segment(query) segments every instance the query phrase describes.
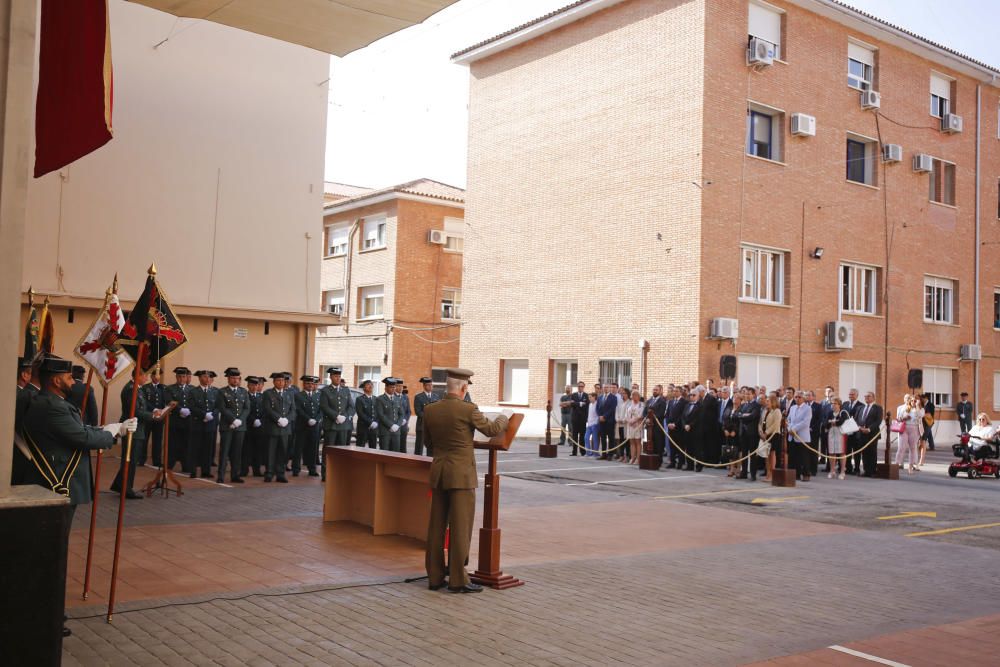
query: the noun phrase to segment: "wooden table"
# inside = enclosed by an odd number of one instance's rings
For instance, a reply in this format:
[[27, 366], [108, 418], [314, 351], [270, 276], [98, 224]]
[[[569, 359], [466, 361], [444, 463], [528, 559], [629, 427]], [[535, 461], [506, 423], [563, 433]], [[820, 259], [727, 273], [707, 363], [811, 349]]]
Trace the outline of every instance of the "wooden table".
[[431, 504], [429, 478], [432, 459], [428, 457], [350, 446], [325, 446], [326, 476], [324, 490], [324, 521], [351, 521], [372, 527], [374, 535], [395, 534], [409, 536], [426, 543]]

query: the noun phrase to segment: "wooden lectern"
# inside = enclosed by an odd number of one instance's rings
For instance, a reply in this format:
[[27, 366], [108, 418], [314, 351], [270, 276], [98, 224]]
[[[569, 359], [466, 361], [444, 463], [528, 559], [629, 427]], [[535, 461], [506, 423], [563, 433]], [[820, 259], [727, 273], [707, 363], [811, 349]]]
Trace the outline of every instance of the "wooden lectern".
[[161, 490], [164, 497], [169, 497], [169, 493], [173, 492], [179, 497], [183, 495], [182, 485], [175, 477], [172, 470], [169, 466], [169, 424], [170, 414], [178, 402], [172, 401], [160, 412], [160, 418], [162, 431], [160, 467], [154, 479], [145, 486], [145, 494], [148, 499], [157, 489]]
[[485, 476], [484, 487], [484, 511], [483, 526], [480, 530], [478, 569], [469, 577], [474, 583], [500, 590], [523, 585], [524, 582], [510, 575], [504, 575], [500, 567], [500, 543], [501, 533], [498, 524], [500, 481], [496, 467], [498, 450], [508, 451], [523, 420], [523, 413], [514, 413], [509, 418], [507, 429], [502, 433], [487, 441], [474, 441], [474, 448], [489, 450], [488, 471]]

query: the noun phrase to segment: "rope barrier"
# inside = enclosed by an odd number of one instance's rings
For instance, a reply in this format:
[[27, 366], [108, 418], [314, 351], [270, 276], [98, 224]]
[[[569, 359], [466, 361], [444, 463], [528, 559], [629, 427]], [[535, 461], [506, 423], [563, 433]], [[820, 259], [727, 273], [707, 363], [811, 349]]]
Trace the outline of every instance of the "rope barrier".
[[669, 433], [657, 419], [656, 424], [665, 435], [671, 444], [671, 446], [675, 448], [688, 459], [704, 467], [715, 468], [722, 468], [740, 464], [755, 455], [757, 450], [756, 448], [746, 455], [738, 459], [724, 463], [710, 463], [702, 461], [687, 453], [683, 448], [679, 446]]
[[821, 457], [833, 460], [845, 460], [851, 457], [859, 454], [878, 440], [881, 436], [880, 432], [874, 436], [861, 448], [849, 453], [841, 455], [831, 454], [825, 454], [817, 450], [807, 443], [803, 441], [797, 433], [793, 429], [789, 429], [789, 433], [793, 435], [797, 442], [809, 450]]
[[595, 450], [588, 449], [585, 445], [580, 443], [571, 436], [569, 430], [559, 424], [553, 424], [550, 416], [549, 423], [549, 429], [555, 428], [566, 435], [567, 440], [586, 453], [592, 451], [603, 456], [615, 451], [630, 443], [629, 437], [625, 439], [616, 445], [616, 446], [605, 451], [599, 449]]

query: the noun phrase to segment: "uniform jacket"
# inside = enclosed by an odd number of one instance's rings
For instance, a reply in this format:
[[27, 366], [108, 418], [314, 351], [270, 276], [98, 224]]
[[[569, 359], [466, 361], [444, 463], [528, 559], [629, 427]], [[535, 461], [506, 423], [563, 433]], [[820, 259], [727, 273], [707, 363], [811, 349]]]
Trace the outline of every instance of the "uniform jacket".
[[[353, 427], [353, 419], [355, 412], [355, 407], [352, 403], [350, 390], [346, 387], [329, 385], [320, 391], [320, 407], [323, 417], [323, 428], [327, 431], [351, 431]], [[345, 422], [337, 424], [336, 418], [341, 415], [345, 417]]]
[[447, 395], [442, 400], [425, 407], [423, 425], [423, 440], [433, 451], [430, 479], [432, 488], [443, 489], [472, 489], [478, 486], [473, 443], [473, 433], [477, 430], [490, 438], [506, 430], [506, 417], [491, 422], [480, 412], [475, 404]]
[[411, 413], [411, 408], [408, 394], [394, 394], [394, 398], [399, 402], [402, 411], [403, 427], [407, 427]]
[[292, 395], [292, 404], [293, 408], [291, 414], [289, 415], [289, 419], [294, 430], [296, 420], [298, 415], [295, 406], [295, 396], [301, 391], [296, 385], [289, 383], [285, 390], [288, 393]]
[[[308, 392], [303, 390], [294, 395], [294, 400], [298, 417], [297, 428], [304, 430], [314, 430], [318, 431], [322, 427], [323, 421], [323, 416], [320, 406], [322, 398], [322, 391], [313, 391], [311, 397]], [[315, 426], [309, 426], [309, 419], [317, 420]], [[349, 430], [351, 424], [349, 418], [345, 423]]]
[[398, 401], [394, 400], [395, 395], [382, 394], [375, 399], [375, 407], [376, 419], [380, 429], [389, 430], [393, 424], [402, 426], [403, 422], [402, 404]]
[[440, 398], [435, 394], [431, 393], [429, 397], [426, 392], [421, 392], [415, 395], [413, 402], [414, 411], [418, 419], [418, 423], [422, 423], [425, 407], [440, 400]]
[[146, 402], [150, 410], [157, 409], [161, 409], [165, 408], [167, 403], [166, 392], [166, 386], [161, 383], [156, 384], [149, 382], [140, 387], [140, 392], [144, 394]]
[[[264, 422], [268, 434], [273, 436], [290, 434], [292, 430], [292, 424], [289, 417], [294, 411], [294, 398], [292, 393], [286, 390], [280, 393], [277, 389], [271, 388], [262, 393], [262, 406], [266, 418]], [[287, 426], [281, 427], [277, 421], [283, 417], [290, 420]]]
[[98, 412], [93, 388], [80, 381], [76, 381], [71, 389], [67, 400], [79, 410], [83, 405], [83, 400], [85, 393], [87, 396], [87, 400], [83, 417], [84, 424], [96, 426], [98, 421]]
[[376, 420], [376, 397], [363, 394], [356, 399], [354, 407], [357, 415], [359, 424], [364, 424], [366, 427]]
[[[217, 429], [219, 424], [219, 416], [217, 406], [219, 389], [213, 386], [202, 387], [198, 386], [189, 390], [192, 394], [190, 408], [192, 412], [191, 416], [193, 420], [192, 429], [196, 432], [210, 433]], [[205, 417], [211, 412], [213, 418], [209, 422], [204, 421]]]
[[[263, 395], [260, 391], [254, 394], [248, 394], [248, 398], [249, 406], [248, 415], [246, 420], [248, 429], [252, 432], [258, 432], [262, 433], [266, 432], [266, 417], [263, 410]], [[254, 427], [253, 421], [258, 420], [262, 423], [260, 427]]]
[[[30, 404], [23, 418], [23, 430], [45, 457], [45, 461], [58, 478], [63, 477], [75, 451], [83, 453], [73, 475], [67, 481], [71, 505], [90, 503], [92, 498], [92, 485], [89, 450], [110, 448], [114, 442], [114, 436], [100, 428], [84, 425], [78, 411], [66, 400], [55, 394], [43, 391], [37, 394]], [[32, 483], [51, 488], [39, 472], [33, 463], [29, 463], [25, 475], [25, 483]]]
[[15, 431], [20, 432], [24, 414], [26, 413], [34, 397], [38, 395], [40, 391], [37, 387], [29, 383], [23, 388], [19, 388], [16, 395], [15, 410]]
[[183, 385], [175, 383], [164, 388], [165, 401], [170, 402], [177, 402], [176, 408], [171, 412], [169, 421], [170, 421], [171, 430], [185, 428], [190, 428], [193, 421], [193, 414], [185, 418], [180, 411], [185, 408], [192, 411], [193, 388], [189, 385]]
[[[140, 389], [136, 395], [135, 416], [138, 420], [137, 425], [137, 429], [133, 436], [133, 447], [137, 443], [144, 441], [147, 433], [154, 422], [152, 412], [147, 403], [144, 394]], [[129, 417], [131, 404], [133, 381], [129, 380], [120, 392], [121, 414], [120, 421], [126, 421]]]
[[[218, 391], [215, 409], [219, 422], [219, 428], [224, 431], [246, 432], [248, 426], [247, 421], [250, 414], [250, 395], [244, 387], [231, 387], [227, 385]], [[241, 425], [233, 430], [230, 425], [237, 419], [241, 420]]]

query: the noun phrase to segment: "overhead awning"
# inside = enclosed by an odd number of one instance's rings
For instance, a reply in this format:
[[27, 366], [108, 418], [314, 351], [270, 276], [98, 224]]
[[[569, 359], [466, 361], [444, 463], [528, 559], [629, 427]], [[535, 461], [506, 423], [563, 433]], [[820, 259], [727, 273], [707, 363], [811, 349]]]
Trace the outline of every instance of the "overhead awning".
[[390, 34], [422, 22], [432, 15], [455, 2], [454, 0], [156, 0], [128, 0], [180, 17], [207, 20], [340, 56], [344, 56]]

